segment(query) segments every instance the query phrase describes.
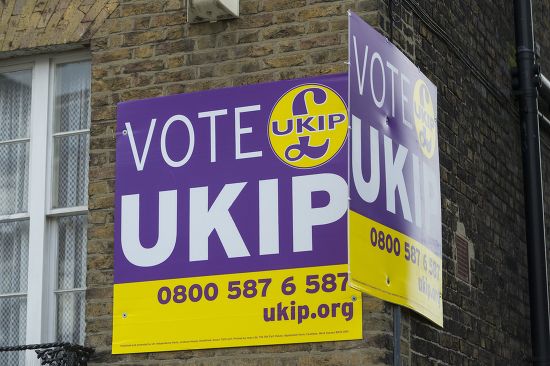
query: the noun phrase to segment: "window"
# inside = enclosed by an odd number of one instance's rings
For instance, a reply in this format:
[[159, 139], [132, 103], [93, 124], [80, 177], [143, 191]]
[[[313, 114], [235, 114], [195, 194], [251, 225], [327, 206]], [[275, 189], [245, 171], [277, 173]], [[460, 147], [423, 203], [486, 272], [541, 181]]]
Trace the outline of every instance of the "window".
[[[62, 341], [82, 344], [84, 340], [84, 324], [87, 211], [88, 162], [90, 111], [90, 63], [83, 54], [71, 54], [58, 57], [41, 56], [37, 58], [0, 63], [0, 345], [13, 345]], [[23, 365], [25, 355], [21, 352], [0, 354], [0, 365]]]

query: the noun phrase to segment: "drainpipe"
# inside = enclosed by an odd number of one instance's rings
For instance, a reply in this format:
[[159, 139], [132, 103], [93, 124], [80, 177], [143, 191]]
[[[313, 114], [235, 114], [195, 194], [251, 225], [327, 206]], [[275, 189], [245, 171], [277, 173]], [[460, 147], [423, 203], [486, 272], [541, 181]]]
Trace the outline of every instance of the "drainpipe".
[[515, 35], [516, 41], [520, 109], [525, 200], [526, 227], [528, 266], [532, 353], [534, 365], [550, 365], [550, 331], [548, 289], [544, 223], [540, 146], [538, 116], [537, 87], [537, 67], [535, 63], [534, 40], [532, 18], [532, 5], [531, 0], [514, 0]]

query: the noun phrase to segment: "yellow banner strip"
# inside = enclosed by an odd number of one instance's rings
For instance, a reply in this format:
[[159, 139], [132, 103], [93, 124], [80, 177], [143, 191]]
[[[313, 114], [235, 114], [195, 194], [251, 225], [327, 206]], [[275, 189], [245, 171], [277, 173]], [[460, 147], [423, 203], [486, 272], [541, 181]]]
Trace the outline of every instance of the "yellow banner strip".
[[359, 290], [387, 301], [408, 307], [425, 316], [439, 326], [443, 325], [441, 268], [442, 264], [441, 257], [437, 256], [423, 244], [399, 232], [350, 210], [350, 285]]
[[244, 346], [362, 339], [362, 317], [361, 294], [347, 285], [348, 272], [347, 264], [338, 265], [221, 275], [121, 284], [114, 284], [113, 335], [113, 354]]

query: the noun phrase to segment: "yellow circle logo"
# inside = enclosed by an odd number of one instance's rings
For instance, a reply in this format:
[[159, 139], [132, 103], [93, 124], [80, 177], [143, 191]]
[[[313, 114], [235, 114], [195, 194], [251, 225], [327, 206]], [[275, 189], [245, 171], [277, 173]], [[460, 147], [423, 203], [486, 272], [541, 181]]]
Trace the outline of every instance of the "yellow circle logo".
[[317, 84], [305, 84], [291, 89], [280, 98], [274, 107], [270, 116], [268, 131], [270, 144], [275, 154], [285, 163], [291, 166], [301, 168], [311, 168], [324, 164], [337, 154], [343, 145], [347, 136], [348, 124], [347, 108], [344, 102], [336, 92], [325, 86]]
[[415, 84], [413, 97], [414, 107], [414, 120], [419, 143], [422, 152], [428, 159], [432, 157], [435, 151], [437, 140], [437, 133], [436, 126], [435, 111], [430, 92], [427, 85], [423, 80], [419, 79]]

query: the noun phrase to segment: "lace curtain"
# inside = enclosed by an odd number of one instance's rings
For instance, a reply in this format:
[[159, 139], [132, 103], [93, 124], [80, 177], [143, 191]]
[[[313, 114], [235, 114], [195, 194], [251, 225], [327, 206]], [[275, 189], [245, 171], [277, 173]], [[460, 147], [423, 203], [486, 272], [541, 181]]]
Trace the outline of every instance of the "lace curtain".
[[[29, 133], [31, 98], [31, 70], [25, 70], [0, 74], [0, 217], [16, 214], [27, 214], [28, 193]], [[11, 345], [24, 344], [26, 328], [27, 275], [29, 238], [29, 222], [26, 217], [19, 220], [0, 220], [0, 345]], [[0, 365], [17, 365], [22, 364], [24, 355], [20, 353], [5, 353], [0, 355]]]

